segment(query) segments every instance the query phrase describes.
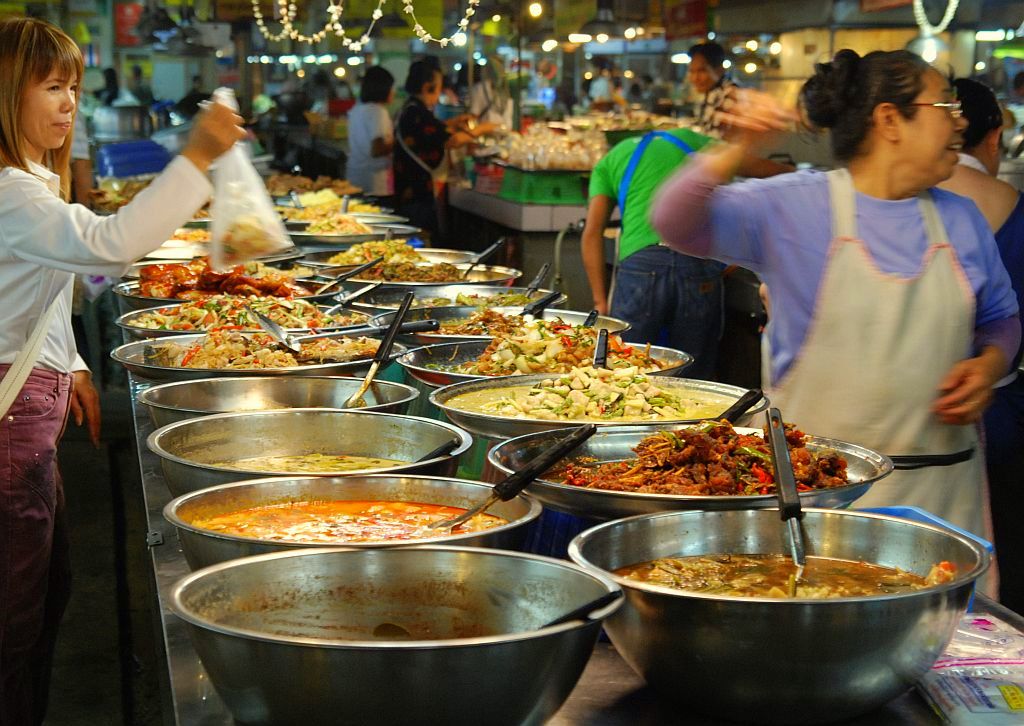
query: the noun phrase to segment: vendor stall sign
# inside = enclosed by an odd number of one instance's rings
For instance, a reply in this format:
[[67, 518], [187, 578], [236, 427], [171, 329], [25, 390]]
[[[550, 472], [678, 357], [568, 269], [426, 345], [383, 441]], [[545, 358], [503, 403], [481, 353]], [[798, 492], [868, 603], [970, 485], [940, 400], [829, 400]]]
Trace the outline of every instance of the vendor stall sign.
[[140, 40], [135, 31], [143, 10], [143, 5], [139, 3], [114, 3], [114, 18], [115, 44], [119, 46], [136, 46], [140, 44]]
[[686, 38], [698, 35], [702, 35], [708, 31], [708, 0], [665, 0], [664, 4], [666, 39]]

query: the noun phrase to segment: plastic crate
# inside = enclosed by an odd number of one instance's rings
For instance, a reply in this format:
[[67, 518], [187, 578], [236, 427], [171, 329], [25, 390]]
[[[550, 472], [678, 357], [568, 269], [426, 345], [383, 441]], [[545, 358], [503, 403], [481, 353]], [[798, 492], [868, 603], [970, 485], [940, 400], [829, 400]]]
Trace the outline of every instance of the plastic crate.
[[170, 161], [170, 155], [166, 148], [153, 141], [141, 140], [110, 144], [100, 147], [95, 154], [95, 168], [97, 177], [129, 177], [157, 173], [163, 170]]
[[478, 164], [474, 166], [474, 173], [473, 188], [476, 192], [492, 195], [498, 195], [501, 191], [505, 174], [505, 168], [501, 166], [486, 164]]
[[527, 204], [560, 205], [582, 206], [587, 204], [587, 183], [581, 172], [571, 171], [526, 171], [512, 167], [506, 167], [498, 196], [509, 201]]

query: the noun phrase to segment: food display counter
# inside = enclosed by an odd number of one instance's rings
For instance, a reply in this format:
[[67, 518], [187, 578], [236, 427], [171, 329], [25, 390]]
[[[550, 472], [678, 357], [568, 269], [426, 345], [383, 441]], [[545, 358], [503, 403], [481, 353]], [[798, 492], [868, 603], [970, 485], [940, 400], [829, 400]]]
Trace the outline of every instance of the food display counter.
[[[173, 583], [189, 573], [174, 527], [162, 517], [162, 509], [171, 499], [158, 459], [146, 446], [145, 441], [154, 428], [147, 410], [135, 399], [151, 383], [130, 374], [134, 420], [147, 522], [147, 539], [153, 571], [154, 596], [165, 653], [166, 676], [164, 680], [164, 723], [203, 726], [235, 723], [209, 679], [194, 649], [185, 623], [169, 612], [168, 599]], [[709, 724], [724, 723], [717, 720], [693, 715], [686, 704], [670, 704], [658, 699], [608, 643], [601, 640], [597, 645], [581, 679], [564, 705], [548, 723], [560, 726], [572, 724], [660, 724], [679, 721], [685, 713], [686, 723]], [[916, 692], [909, 691], [880, 709], [847, 724], [928, 724], [940, 722]], [[1024, 619], [979, 595], [975, 598], [975, 610], [994, 614], [1016, 628], [1024, 630]]]

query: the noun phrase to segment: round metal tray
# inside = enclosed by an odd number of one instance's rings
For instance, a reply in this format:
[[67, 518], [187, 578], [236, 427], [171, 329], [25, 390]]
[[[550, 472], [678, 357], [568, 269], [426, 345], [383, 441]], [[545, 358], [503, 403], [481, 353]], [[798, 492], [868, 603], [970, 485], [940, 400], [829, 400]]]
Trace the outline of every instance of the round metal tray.
[[[251, 376], [290, 376], [363, 375], [370, 368], [371, 358], [345, 362], [315, 364], [276, 368], [236, 369], [185, 368], [164, 366], [149, 362], [154, 347], [171, 341], [163, 339], [139, 341], [125, 344], [113, 350], [110, 355], [132, 373], [150, 380], [159, 381], [179, 381], [218, 377]], [[202, 339], [204, 335], [176, 336], [172, 342], [184, 345], [188, 345]], [[390, 361], [405, 353], [405, 347], [395, 342]]]
[[[457, 264], [470, 261], [475, 253], [467, 251], [441, 248], [420, 248], [415, 250], [431, 263], [445, 262], [451, 264]], [[344, 251], [349, 248], [338, 248], [340, 249], [326, 250], [306, 253], [301, 257], [301, 261], [321, 265], [325, 265], [347, 269], [344, 265], [329, 262], [330, 258]]]
[[[736, 496], [694, 496], [610, 491], [573, 486], [539, 478], [528, 487], [528, 492], [550, 508], [582, 517], [607, 520], [671, 510], [697, 510], [759, 509], [779, 506], [776, 495]], [[891, 473], [893, 465], [888, 457], [857, 445], [828, 438], [807, 436], [807, 448], [813, 451], [833, 450], [847, 459], [850, 484], [840, 487], [799, 493], [803, 507], [844, 508], [866, 492], [872, 484]], [[607, 427], [599, 431], [573, 452], [570, 458], [591, 457], [601, 463], [636, 458], [633, 448], [644, 438], [659, 430], [677, 430], [680, 426], [658, 425], [646, 427], [626, 426]], [[537, 454], [557, 441], [563, 435], [556, 430], [522, 436], [503, 442], [489, 452], [488, 461], [504, 474], [519, 470], [535, 459]], [[760, 433], [760, 429], [737, 429], [742, 433]]]
[[[510, 284], [521, 276], [522, 272], [513, 268], [498, 266], [477, 265], [469, 273], [468, 278], [463, 281], [450, 281], [443, 284], [450, 286], [477, 285], [496, 286]], [[434, 282], [396, 281], [383, 281], [382, 289], [389, 289], [416, 290], [422, 287], [436, 287], [440, 283]], [[364, 284], [379, 281], [375, 279], [355, 277], [357, 278], [350, 278], [350, 282]], [[465, 270], [469, 267], [469, 263], [459, 263], [454, 265], [458, 269]], [[356, 266], [340, 266], [331, 270], [343, 270], [350, 269]], [[424, 263], [428, 265], [433, 263]]]
[[[596, 419], [587, 419], [556, 421], [534, 418], [516, 418], [469, 411], [452, 406], [450, 402], [459, 395], [490, 389], [500, 396], [513, 388], [530, 387], [548, 379], [557, 378], [559, 374], [534, 374], [521, 376], [511, 376], [453, 384], [430, 392], [429, 401], [445, 413], [449, 420], [475, 435], [502, 440], [539, 432], [570, 428], [591, 422], [602, 428], [627, 425], [632, 426], [679, 426], [697, 422], [703, 419], [690, 419], [626, 422], [619, 420], [604, 421]], [[731, 400], [723, 406], [723, 410], [746, 393], [746, 389], [717, 382], [661, 376], [657, 381], [658, 387], [680, 395], [696, 392], [715, 394]], [[746, 424], [752, 421], [754, 416], [766, 410], [769, 404], [767, 398], [763, 398], [737, 423]]]
[[[437, 284], [421, 286], [413, 290], [415, 294], [414, 309], [419, 301], [443, 298], [450, 300], [450, 305], [455, 307], [455, 299], [459, 294], [488, 296], [502, 293], [517, 294], [526, 294], [528, 287], [515, 287], [495, 288], [495, 286], [478, 284], [470, 285]], [[380, 313], [397, 310], [406, 291], [388, 286], [379, 289], [358, 299], [353, 304], [354, 308]], [[344, 282], [341, 287], [344, 292], [351, 292], [362, 287], [363, 283]], [[532, 294], [532, 299], [539, 299], [553, 291], [540, 289]], [[566, 302], [567, 298], [564, 294], [551, 304], [558, 305]]]
[[[485, 309], [471, 306], [446, 306], [441, 307], [416, 308], [407, 314], [405, 321], [436, 319], [443, 323], [456, 319], [463, 320]], [[458, 342], [489, 342], [493, 336], [475, 335], [457, 335], [435, 332], [412, 334], [406, 338], [422, 345]], [[584, 312], [554, 309], [545, 309], [539, 318], [546, 320], [560, 319], [569, 325], [581, 325], [589, 314]], [[606, 328], [610, 333], [620, 333], [630, 329], [630, 324], [623, 320], [600, 315], [594, 325], [596, 329]], [[505, 315], [521, 315], [523, 305], [510, 307], [495, 307], [490, 309]], [[375, 324], [387, 326], [397, 312], [388, 312], [380, 314], [373, 318]]]
[[[179, 304], [184, 302], [180, 299], [174, 298], [169, 299], [144, 296], [139, 293], [140, 285], [139, 280], [127, 280], [114, 285], [113, 290], [118, 300], [119, 314], [125, 314], [134, 311]], [[316, 304], [331, 304], [338, 292], [337, 286], [326, 293], [319, 295], [301, 296], [303, 300]], [[322, 282], [311, 283], [320, 286]], [[299, 282], [303, 282], [300, 278]]]
[[[398, 361], [412, 377], [430, 387], [439, 387], [468, 381], [493, 380], [510, 377], [515, 378], [520, 376], [498, 376], [492, 377], [459, 373], [447, 370], [438, 370], [426, 367], [429, 363], [442, 363], [453, 367], [471, 360], [477, 359], [489, 345], [489, 341], [464, 343], [446, 343], [417, 348], [399, 357]], [[693, 360], [692, 356], [685, 352], [658, 346], [651, 346], [650, 350], [652, 357], [669, 362], [669, 366], [661, 370], [649, 372], [648, 375], [669, 376], [679, 376]]]
[[423, 230], [413, 226], [398, 224], [391, 224], [387, 225], [371, 225], [371, 232], [358, 234], [342, 235], [321, 234], [289, 229], [289, 235], [297, 246], [323, 246], [342, 247], [360, 242], [385, 239], [389, 233], [394, 236], [410, 236], [418, 234]]
[[[133, 311], [119, 316], [115, 322], [125, 333], [129, 341], [169, 337], [179, 337], [185, 335], [194, 335], [203, 331], [189, 330], [155, 329], [136, 326], [135, 322], [143, 316], [155, 312], [157, 307]], [[345, 326], [368, 323], [371, 317], [367, 312], [346, 308], [336, 313], [353, 316], [354, 320]], [[308, 328], [289, 328], [288, 331], [297, 335], [307, 334], [312, 331]], [[317, 328], [316, 332], [327, 332], [343, 326], [329, 326], [322, 328]], [[160, 306], [160, 310], [172, 310], [181, 306], [180, 302], [178, 305]], [[238, 331], [241, 332], [263, 332], [259, 327]], [[328, 310], [332, 306], [319, 305], [321, 312]]]

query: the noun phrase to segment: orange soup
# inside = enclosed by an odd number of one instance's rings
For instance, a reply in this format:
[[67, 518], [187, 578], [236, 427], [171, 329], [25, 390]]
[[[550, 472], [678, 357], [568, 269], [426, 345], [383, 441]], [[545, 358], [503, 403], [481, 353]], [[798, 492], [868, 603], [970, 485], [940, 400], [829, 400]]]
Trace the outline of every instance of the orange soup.
[[[255, 539], [302, 543], [374, 542], [419, 539], [446, 535], [444, 530], [428, 530], [427, 525], [465, 513], [465, 508], [410, 502], [353, 500], [331, 501], [295, 502], [247, 508], [209, 517], [198, 517], [191, 521], [192, 526], [218, 533]], [[484, 530], [506, 524], [508, 520], [482, 512], [449, 533], [458, 534]]]

